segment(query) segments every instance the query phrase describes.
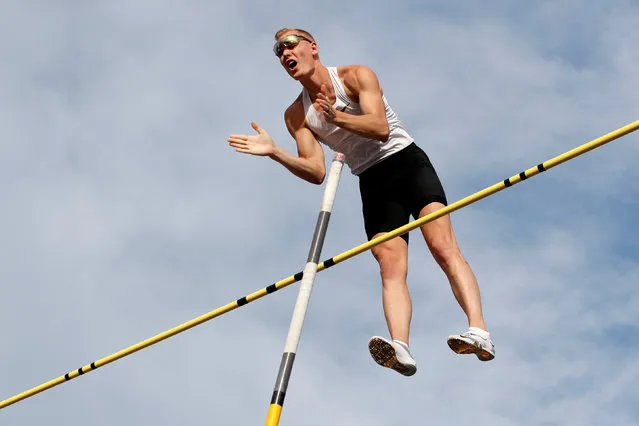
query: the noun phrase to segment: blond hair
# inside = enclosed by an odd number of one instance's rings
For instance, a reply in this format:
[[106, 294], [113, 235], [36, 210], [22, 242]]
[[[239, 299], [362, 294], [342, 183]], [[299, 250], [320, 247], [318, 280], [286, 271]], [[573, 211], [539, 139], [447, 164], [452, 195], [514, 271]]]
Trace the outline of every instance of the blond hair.
[[286, 27], [288, 28], [283, 28], [276, 32], [274, 37], [276, 41], [281, 37], [284, 33], [293, 31], [299, 33], [304, 36], [308, 38], [313, 42], [316, 43], [316, 42], [313, 36], [308, 32], [304, 30], [297, 28], [290, 28]]

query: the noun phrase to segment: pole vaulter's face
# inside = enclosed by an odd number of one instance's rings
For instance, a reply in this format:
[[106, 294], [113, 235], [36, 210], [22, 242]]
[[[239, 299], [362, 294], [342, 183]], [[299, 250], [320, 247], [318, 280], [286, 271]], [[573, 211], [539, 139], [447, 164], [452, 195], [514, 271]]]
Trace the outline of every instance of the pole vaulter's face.
[[291, 31], [283, 35], [275, 44], [273, 48], [275, 55], [279, 57], [280, 62], [289, 75], [295, 79], [299, 79], [303, 75], [312, 73], [315, 57], [317, 54], [317, 45], [306, 37]]

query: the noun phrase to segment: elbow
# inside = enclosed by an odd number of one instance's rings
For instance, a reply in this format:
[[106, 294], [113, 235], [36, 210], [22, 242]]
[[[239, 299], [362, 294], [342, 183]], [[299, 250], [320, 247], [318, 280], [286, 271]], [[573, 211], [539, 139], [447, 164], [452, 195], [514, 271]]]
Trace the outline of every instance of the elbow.
[[390, 131], [389, 127], [387, 123], [385, 123], [385, 124], [380, 131], [378, 138], [381, 142], [387, 142], [390, 136]]
[[315, 184], [316, 185], [320, 185], [324, 182], [325, 178], [325, 171], [318, 171], [312, 178], [311, 183]]
[[317, 170], [307, 174], [302, 178], [308, 182], [315, 185], [320, 185], [324, 182], [325, 178], [325, 174], [326, 174], [324, 170]]

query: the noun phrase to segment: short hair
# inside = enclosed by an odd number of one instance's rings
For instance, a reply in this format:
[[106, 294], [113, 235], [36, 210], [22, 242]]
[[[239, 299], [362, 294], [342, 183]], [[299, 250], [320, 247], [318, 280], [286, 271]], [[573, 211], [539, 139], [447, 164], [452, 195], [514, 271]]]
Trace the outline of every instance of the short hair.
[[277, 42], [283, 33], [294, 31], [308, 38], [314, 43], [316, 43], [315, 39], [314, 38], [309, 32], [302, 29], [296, 28], [292, 28], [286, 27], [288, 28], [283, 28], [276, 32], [274, 37]]

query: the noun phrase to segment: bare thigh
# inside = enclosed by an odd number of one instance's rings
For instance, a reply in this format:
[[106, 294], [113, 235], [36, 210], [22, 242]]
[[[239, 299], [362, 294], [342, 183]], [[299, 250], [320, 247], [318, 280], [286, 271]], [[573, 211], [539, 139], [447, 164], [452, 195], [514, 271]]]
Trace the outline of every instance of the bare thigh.
[[[373, 255], [378, 262], [380, 267], [380, 271], [383, 279], [396, 279], [405, 280], [407, 275], [408, 245], [403, 238], [397, 237], [383, 243], [379, 244], [371, 249]], [[375, 237], [385, 234], [383, 233], [377, 233]]]
[[[437, 261], [441, 263], [446, 257], [456, 254], [459, 250], [451, 223], [450, 216], [447, 214], [425, 224], [420, 227], [423, 236], [431, 252]], [[445, 207], [443, 203], [433, 202], [422, 208], [419, 215], [420, 218], [432, 213]]]

